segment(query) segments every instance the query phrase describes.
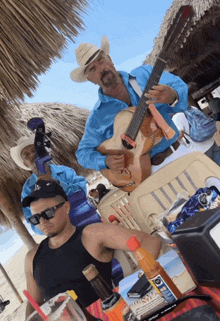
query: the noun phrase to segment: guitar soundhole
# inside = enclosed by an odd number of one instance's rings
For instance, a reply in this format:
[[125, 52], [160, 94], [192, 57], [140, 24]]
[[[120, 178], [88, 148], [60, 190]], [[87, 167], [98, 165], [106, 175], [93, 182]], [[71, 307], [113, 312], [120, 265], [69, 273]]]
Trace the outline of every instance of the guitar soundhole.
[[125, 148], [130, 150], [133, 149], [133, 146], [128, 143], [127, 141], [123, 140], [122, 139], [122, 143]]

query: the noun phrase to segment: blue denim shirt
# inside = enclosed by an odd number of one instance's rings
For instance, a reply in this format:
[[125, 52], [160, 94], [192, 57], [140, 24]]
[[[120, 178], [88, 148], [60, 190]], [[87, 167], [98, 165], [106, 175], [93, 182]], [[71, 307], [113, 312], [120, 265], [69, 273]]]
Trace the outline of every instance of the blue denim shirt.
[[[101, 88], [99, 88], [98, 95], [99, 95], [99, 99], [93, 109], [88, 118], [84, 134], [76, 152], [76, 155], [81, 166], [91, 169], [100, 170], [106, 168], [105, 159], [107, 157], [95, 150], [103, 141], [112, 137], [113, 135], [113, 125], [116, 114], [129, 106], [125, 103], [115, 98], [104, 95]], [[175, 89], [178, 94], [178, 103], [173, 107], [166, 104], [156, 104], [157, 109], [162, 115], [168, 124], [175, 130], [176, 134], [171, 140], [162, 139], [160, 143], [151, 150], [151, 157], [160, 152], [162, 152], [178, 139], [179, 133], [170, 116], [169, 113], [175, 113], [186, 110], [188, 103], [188, 89], [186, 84], [178, 77], [166, 72], [164, 72], [161, 77], [159, 83], [168, 85], [174, 89]], [[143, 65], [131, 71], [130, 74], [135, 77], [137, 82], [142, 90], [144, 90], [153, 68], [152, 66], [147, 65]], [[140, 98], [131, 86], [129, 82], [129, 75], [127, 72], [119, 71], [122, 77], [124, 83], [129, 93], [132, 105], [137, 107]]]
[[[77, 175], [74, 169], [62, 165], [58, 165], [50, 164], [49, 166], [51, 171], [51, 175], [53, 179], [58, 180], [63, 189], [67, 195], [68, 196], [72, 194], [78, 190], [81, 189], [86, 193], [86, 184], [87, 182], [85, 178]], [[34, 186], [37, 181], [37, 176], [33, 173], [26, 181], [23, 187], [21, 197], [21, 202], [26, 196], [30, 195], [32, 190]], [[25, 218], [28, 223], [28, 218], [32, 215], [30, 209], [30, 207], [24, 207], [23, 210], [25, 217]], [[33, 231], [37, 233], [42, 235], [42, 232], [35, 225], [31, 224]]]

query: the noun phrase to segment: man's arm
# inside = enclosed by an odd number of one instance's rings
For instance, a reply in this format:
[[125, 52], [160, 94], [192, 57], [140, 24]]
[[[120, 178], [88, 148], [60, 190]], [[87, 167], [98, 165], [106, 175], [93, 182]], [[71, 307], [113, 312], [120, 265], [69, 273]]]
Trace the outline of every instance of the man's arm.
[[76, 152], [76, 155], [78, 159], [79, 164], [85, 168], [89, 169], [93, 169], [98, 171], [106, 168], [106, 164], [105, 162], [106, 156], [102, 155], [100, 152], [96, 151], [96, 149], [105, 139], [101, 132], [102, 125], [99, 122], [89, 118], [87, 121], [84, 134], [78, 146], [78, 148]]
[[[186, 83], [180, 78], [170, 73], [164, 72], [160, 80], [160, 84], [168, 85], [169, 86], [174, 90], [175, 90], [178, 96], [178, 102], [173, 106], [168, 107], [169, 112], [171, 113], [175, 113], [183, 111], [187, 109], [188, 105], [188, 88]], [[169, 101], [171, 102], [168, 102], [168, 105], [172, 105], [173, 102]], [[175, 98], [173, 97], [172, 99], [174, 100]]]
[[133, 229], [128, 229], [123, 227], [119, 225], [115, 225], [108, 223], [97, 223], [89, 225], [84, 229], [83, 236], [83, 242], [90, 254], [97, 258], [101, 258], [104, 254], [104, 253], [110, 249], [117, 249], [127, 251], [129, 249], [126, 243], [131, 236], [136, 236], [144, 247], [152, 254], [154, 258], [158, 258], [160, 251], [161, 245], [161, 241], [157, 238], [150, 235], [142, 231], [138, 231]]
[[[149, 93], [144, 95], [148, 98], [152, 99], [156, 99], [156, 103], [172, 105], [174, 101], [178, 98], [178, 102], [173, 106], [168, 107], [168, 113], [175, 113], [183, 111], [187, 109], [188, 103], [188, 88], [185, 82], [179, 77], [167, 72], [163, 72], [161, 77], [159, 81], [159, 85], [155, 86], [155, 88], [149, 91]], [[146, 65], [141, 66], [145, 71], [146, 75], [142, 73], [143, 77], [150, 77], [149, 76], [149, 72], [152, 73], [152, 66]], [[152, 101], [148, 101], [148, 103], [152, 103]], [[147, 78], [146, 81], [149, 79]]]
[[[34, 279], [33, 274], [33, 259], [38, 247], [37, 245], [37, 247], [29, 251], [26, 256], [25, 261], [25, 272], [26, 278], [27, 290], [38, 304], [38, 305], [42, 305], [43, 303], [43, 298], [41, 293]], [[26, 320], [30, 314], [34, 311], [34, 309], [29, 302], [28, 302], [26, 310]]]
[[[60, 165], [59, 164], [59, 169], [63, 170], [56, 174], [56, 178], [58, 180], [59, 180], [62, 187], [68, 196], [69, 195], [73, 193], [79, 188], [80, 188], [87, 194], [86, 186], [87, 182], [86, 178], [82, 176], [77, 175], [74, 169], [66, 166]], [[56, 169], [57, 165], [51, 165], [52, 172], [52, 178], [53, 177], [55, 173], [54, 172]]]

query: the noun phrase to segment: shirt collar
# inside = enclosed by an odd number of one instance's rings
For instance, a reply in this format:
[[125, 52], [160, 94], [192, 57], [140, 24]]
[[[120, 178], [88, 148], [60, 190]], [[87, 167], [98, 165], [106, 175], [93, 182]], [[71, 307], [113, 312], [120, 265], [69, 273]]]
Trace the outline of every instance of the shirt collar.
[[[97, 107], [98, 109], [101, 103], [105, 103], [115, 99], [116, 98], [108, 96], [104, 94], [103, 93], [102, 89], [100, 86], [98, 92], [99, 99], [99, 103]], [[124, 83], [126, 87], [128, 87], [129, 79], [129, 77], [136, 78], [136, 77], [124, 71], [118, 71], [121, 76]]]

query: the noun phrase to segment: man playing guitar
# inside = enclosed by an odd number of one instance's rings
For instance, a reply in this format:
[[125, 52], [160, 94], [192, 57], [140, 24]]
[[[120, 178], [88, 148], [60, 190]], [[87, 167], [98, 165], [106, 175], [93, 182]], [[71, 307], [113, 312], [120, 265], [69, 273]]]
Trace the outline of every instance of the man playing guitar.
[[[80, 66], [72, 71], [71, 76], [72, 80], [76, 82], [82, 82], [89, 81], [100, 86], [98, 92], [99, 98], [87, 121], [84, 135], [80, 143], [76, 154], [79, 162], [83, 167], [91, 169], [100, 170], [108, 168], [117, 171], [122, 171], [125, 167], [125, 157], [123, 153], [119, 153], [107, 155], [103, 155], [96, 149], [100, 144], [113, 136], [113, 125], [116, 114], [126, 108], [133, 106], [137, 106], [140, 98], [132, 87], [129, 82], [129, 75], [134, 78], [143, 91], [151, 74], [152, 67], [148, 65], [143, 65], [131, 71], [130, 75], [126, 72], [116, 70], [112, 61], [109, 55], [109, 40], [103, 35], [101, 48], [89, 43], [81, 43], [76, 50], [76, 57], [77, 61]], [[187, 149], [179, 145], [178, 141], [179, 133], [172, 120], [169, 113], [175, 113], [183, 111], [187, 108], [187, 85], [178, 77], [168, 73], [163, 72], [160, 80], [160, 84], [155, 86], [145, 95], [147, 104], [152, 105], [152, 100], [156, 106], [157, 109], [163, 117], [168, 125], [176, 132], [173, 138], [168, 140], [164, 138], [151, 150], [148, 167], [150, 176], [151, 170], [154, 172], [167, 163], [182, 156], [187, 153]]]

